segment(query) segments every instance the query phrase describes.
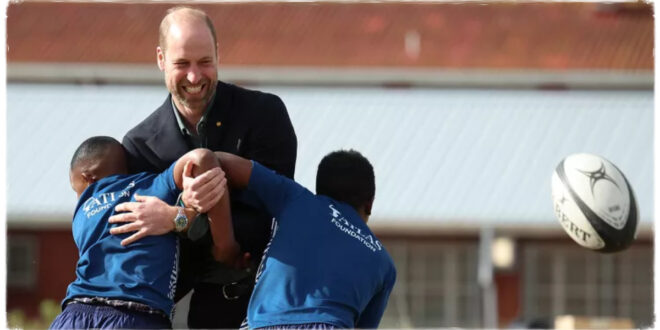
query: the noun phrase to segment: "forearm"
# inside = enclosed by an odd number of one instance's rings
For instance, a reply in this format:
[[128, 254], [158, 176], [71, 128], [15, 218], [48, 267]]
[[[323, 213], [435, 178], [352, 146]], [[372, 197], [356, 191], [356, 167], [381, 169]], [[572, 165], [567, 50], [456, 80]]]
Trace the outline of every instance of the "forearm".
[[[184, 181], [189, 182], [194, 179], [190, 176], [194, 170], [195, 177], [203, 174], [210, 178], [209, 184], [210, 190], [196, 193], [202, 197], [197, 204], [185, 204], [184, 212], [188, 221], [185, 227], [181, 228], [182, 222], [178, 215], [180, 206], [172, 206], [153, 196], [141, 196], [135, 193], [135, 202], [127, 202], [121, 203], [115, 207], [116, 214], [112, 215], [108, 220], [109, 223], [127, 223], [111, 229], [110, 233], [114, 235], [132, 232], [135, 233], [121, 242], [123, 246], [150, 235], [161, 235], [173, 230], [184, 231], [188, 230], [197, 217], [197, 212], [206, 212], [220, 200], [226, 188], [226, 181], [223, 173], [218, 166], [218, 161], [216, 157], [210, 150], [197, 149], [186, 154], [176, 163], [172, 174], [175, 185], [180, 189], [184, 187]], [[227, 206], [223, 213], [213, 210], [212, 220], [217, 229], [213, 231], [215, 245], [214, 249], [234, 251], [237, 245], [233, 235], [229, 211], [228, 202], [224, 201]], [[188, 167], [188, 174], [184, 176], [184, 170]], [[187, 188], [183, 192], [190, 192]]]
[[[233, 266], [235, 260], [240, 254], [240, 247], [234, 237], [233, 227], [231, 219], [231, 212], [229, 198], [229, 192], [225, 191], [219, 201], [206, 212], [209, 224], [209, 229], [213, 239], [213, 255], [216, 260]], [[193, 160], [192, 176], [196, 177], [213, 168], [218, 167], [218, 161], [213, 153], [209, 151], [197, 151]]]
[[226, 174], [229, 185], [235, 188], [243, 189], [248, 186], [252, 168], [252, 162], [249, 160], [236, 155], [224, 152], [214, 152], [219, 161], [223, 170]]
[[240, 253], [240, 247], [234, 237], [233, 225], [231, 219], [231, 211], [228, 191], [226, 191], [218, 203], [207, 212], [209, 227], [214, 243], [213, 248], [213, 255], [216, 260], [231, 265]]

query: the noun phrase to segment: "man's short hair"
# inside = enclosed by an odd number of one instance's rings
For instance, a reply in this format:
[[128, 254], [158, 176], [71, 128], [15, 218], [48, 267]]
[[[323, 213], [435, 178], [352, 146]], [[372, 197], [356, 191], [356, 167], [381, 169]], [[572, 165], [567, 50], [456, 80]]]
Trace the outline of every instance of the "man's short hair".
[[353, 150], [339, 150], [326, 155], [319, 164], [317, 172], [316, 183], [316, 193], [330, 197], [338, 201], [346, 202], [357, 209], [372, 202], [375, 195], [375, 178], [373, 168], [369, 161], [361, 154], [357, 151]]
[[94, 136], [83, 141], [79, 147], [75, 151], [70, 164], [70, 170], [72, 170], [81, 162], [95, 159], [103, 156], [108, 149], [113, 146], [123, 147], [120, 142], [113, 138], [108, 136]]
[[160, 24], [159, 29], [159, 45], [164, 53], [167, 47], [166, 43], [167, 39], [166, 38], [170, 27], [172, 23], [172, 19], [171, 15], [176, 12], [183, 10], [189, 15], [196, 18], [203, 20], [207, 26], [212, 36], [214, 47], [217, 53], [217, 38], [215, 29], [212, 21], [205, 12], [199, 9], [194, 8], [186, 6], [176, 6], [168, 9]]

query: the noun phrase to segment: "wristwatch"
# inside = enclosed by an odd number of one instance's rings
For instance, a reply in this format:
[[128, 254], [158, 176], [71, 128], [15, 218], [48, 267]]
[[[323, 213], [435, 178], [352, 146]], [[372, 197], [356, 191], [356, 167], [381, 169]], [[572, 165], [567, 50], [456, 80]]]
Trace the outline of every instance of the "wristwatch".
[[178, 212], [174, 219], [173, 219], [175, 227], [175, 231], [177, 232], [181, 232], [187, 227], [188, 223], [188, 219], [185, 214], [184, 209], [181, 207], [177, 207], [178, 211]]

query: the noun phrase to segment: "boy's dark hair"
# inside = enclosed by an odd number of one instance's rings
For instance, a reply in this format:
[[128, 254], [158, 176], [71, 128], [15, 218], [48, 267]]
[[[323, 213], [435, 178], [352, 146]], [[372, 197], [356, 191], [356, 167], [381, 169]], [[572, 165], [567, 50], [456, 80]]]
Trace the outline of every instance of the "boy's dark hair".
[[338, 201], [346, 202], [357, 209], [373, 201], [375, 194], [375, 180], [373, 168], [369, 161], [360, 153], [352, 149], [347, 151], [343, 150], [336, 151], [329, 154], [324, 157], [319, 164], [316, 179], [316, 193], [330, 197]]
[[120, 142], [113, 138], [108, 136], [94, 136], [83, 141], [79, 147], [75, 151], [70, 164], [71, 171], [79, 162], [87, 160], [94, 159], [103, 155], [106, 150], [113, 145], [117, 145], [123, 148]]

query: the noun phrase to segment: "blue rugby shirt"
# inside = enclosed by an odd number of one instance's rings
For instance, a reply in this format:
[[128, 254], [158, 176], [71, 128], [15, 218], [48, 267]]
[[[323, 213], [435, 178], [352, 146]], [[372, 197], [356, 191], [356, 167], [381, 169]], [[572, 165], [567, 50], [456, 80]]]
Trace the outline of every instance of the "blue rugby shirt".
[[169, 204], [174, 204], [180, 191], [175, 184], [173, 176], [174, 163], [168, 169], [160, 174], [141, 173], [130, 175], [115, 175], [104, 178], [90, 185], [82, 194], [76, 207], [72, 225], [73, 237], [79, 252], [79, 258], [76, 268], [76, 279], [69, 286], [63, 303], [74, 297], [101, 297], [140, 302], [171, 316], [175, 289], [178, 263], [178, 238], [173, 233], [157, 236], [147, 236], [125, 247], [119, 243], [133, 233], [110, 235], [109, 229], [122, 224], [108, 224], [108, 218], [115, 213], [114, 209], [117, 204], [136, 200], [132, 197], [136, 192], [141, 195], [157, 197]]
[[322, 195], [315, 195], [297, 183], [266, 168], [254, 161], [247, 193], [257, 196], [276, 220], [271, 239], [257, 276], [257, 282], [248, 307], [248, 327], [253, 328], [278, 325], [312, 323], [327, 323], [344, 328], [377, 328], [395, 281], [396, 273], [394, 265], [388, 253], [357, 213], [351, 206]]

